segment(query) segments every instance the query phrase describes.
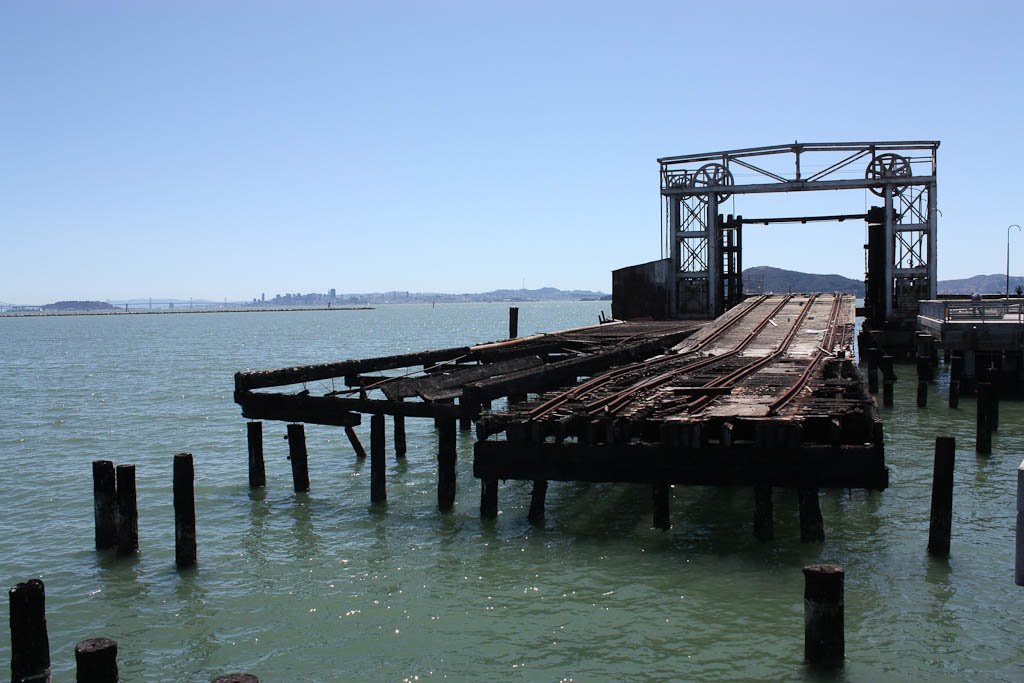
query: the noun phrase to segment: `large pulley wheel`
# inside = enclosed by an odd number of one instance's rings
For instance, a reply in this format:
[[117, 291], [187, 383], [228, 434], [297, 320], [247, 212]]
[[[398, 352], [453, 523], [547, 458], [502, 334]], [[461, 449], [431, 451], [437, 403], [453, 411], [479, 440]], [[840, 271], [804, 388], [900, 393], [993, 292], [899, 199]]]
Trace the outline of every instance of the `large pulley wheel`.
[[[912, 173], [909, 160], [901, 155], [886, 153], [874, 157], [867, 167], [865, 175], [866, 180], [879, 180], [897, 177], [910, 177]], [[900, 195], [909, 187], [892, 185], [892, 195]], [[885, 195], [884, 187], [870, 187], [870, 191], [881, 198]]]
[[[694, 175], [692, 182], [692, 187], [714, 187], [731, 186], [734, 184], [733, 177], [728, 168], [721, 164], [717, 163], [709, 163], [698, 169]], [[732, 193], [724, 192], [719, 192], [717, 195], [717, 201], [722, 202], [730, 197]], [[702, 200], [706, 201], [708, 195], [701, 195]]]

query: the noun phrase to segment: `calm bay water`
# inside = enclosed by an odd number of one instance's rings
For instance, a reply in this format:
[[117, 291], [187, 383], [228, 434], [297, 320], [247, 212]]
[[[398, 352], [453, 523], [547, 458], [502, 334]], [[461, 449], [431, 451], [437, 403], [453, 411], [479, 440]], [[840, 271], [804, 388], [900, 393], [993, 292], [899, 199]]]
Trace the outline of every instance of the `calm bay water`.
[[[750, 490], [676, 486], [672, 499], [673, 528], [667, 534], [650, 528], [650, 494], [646, 487], [552, 483], [544, 527], [528, 525], [529, 485], [512, 482], [500, 486], [500, 517], [492, 523], [478, 519], [479, 487], [471, 473], [472, 438], [460, 436], [457, 507], [450, 515], [436, 513], [435, 436], [430, 420], [408, 420], [409, 457], [396, 464], [389, 440], [387, 507], [369, 506], [369, 465], [356, 460], [341, 429], [307, 426], [312, 490], [293, 494], [283, 424], [265, 423], [268, 487], [251, 493], [247, 485], [245, 423], [232, 399], [233, 372], [437, 348], [502, 338], [507, 328], [507, 305], [462, 304], [438, 306], [387, 306], [368, 311], [0, 318], [0, 574], [7, 587], [36, 576], [44, 578], [55, 682], [74, 680], [74, 642], [101, 634], [118, 640], [123, 681], [206, 681], [229, 671], [250, 671], [265, 681], [555, 680], [817, 680], [803, 665], [802, 565], [823, 560], [845, 566], [847, 667], [825, 680], [1023, 680], [1021, 625], [1024, 589], [1012, 585], [1016, 470], [1024, 450], [1024, 406], [1004, 403], [991, 458], [973, 454], [973, 400], [963, 399], [959, 411], [945, 407], [945, 374], [932, 386], [928, 410], [916, 409], [912, 367], [897, 368], [896, 409], [884, 413], [891, 488], [882, 493], [823, 491], [824, 545], [800, 545], [794, 492], [776, 492], [776, 541], [760, 545], [751, 534]], [[94, 551], [90, 461], [102, 458], [137, 465], [141, 553], [129, 561]], [[933, 439], [943, 431], [958, 437], [952, 554], [947, 562], [926, 555]], [[182, 450], [195, 454], [199, 566], [194, 572], [175, 571], [171, 457]], [[520, 329], [523, 334], [594, 323], [608, 303], [521, 304]], [[6, 628], [0, 638], [0, 660], [10, 662], [10, 639]], [[368, 444], [368, 419], [359, 432]]]

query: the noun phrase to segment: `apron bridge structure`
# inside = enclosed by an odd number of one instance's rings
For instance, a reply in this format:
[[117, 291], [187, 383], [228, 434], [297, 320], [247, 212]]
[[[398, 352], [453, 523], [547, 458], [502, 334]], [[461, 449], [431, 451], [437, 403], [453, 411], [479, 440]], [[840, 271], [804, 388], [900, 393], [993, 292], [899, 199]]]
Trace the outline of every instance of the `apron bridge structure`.
[[[510, 479], [533, 481], [529, 519], [542, 521], [548, 482], [575, 481], [639, 483], [651, 485], [655, 527], [669, 528], [670, 487], [679, 484], [753, 486], [755, 491], [754, 532], [761, 539], [772, 538], [772, 489], [777, 486], [798, 489], [802, 539], [824, 540], [817, 490], [831, 487], [882, 490], [888, 485], [880, 418], [852, 360], [855, 301], [849, 295], [764, 295], [747, 299], [713, 322], [681, 321], [620, 322], [474, 346], [275, 370], [237, 373], [234, 396], [245, 417], [344, 426], [357, 455], [366, 453], [352, 429], [365, 413], [371, 415], [371, 502], [384, 502], [384, 415], [394, 416], [396, 457], [405, 457], [404, 419], [433, 418], [438, 432], [438, 508], [445, 512], [454, 506], [456, 423], [467, 429], [476, 421], [473, 473], [480, 480], [482, 517], [498, 516], [498, 481]], [[296, 491], [309, 487], [301, 424], [288, 427]], [[262, 431], [250, 426], [250, 484], [260, 485]], [[345, 388], [315, 391], [310, 388], [339, 378]], [[492, 399], [508, 398], [491, 411]]]

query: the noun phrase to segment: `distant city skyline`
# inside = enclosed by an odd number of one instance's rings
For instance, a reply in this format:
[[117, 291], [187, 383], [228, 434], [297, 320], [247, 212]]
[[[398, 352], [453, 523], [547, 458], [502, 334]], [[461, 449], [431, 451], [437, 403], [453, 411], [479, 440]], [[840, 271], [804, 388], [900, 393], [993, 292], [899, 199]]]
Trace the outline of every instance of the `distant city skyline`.
[[[1007, 235], [1007, 226], [1024, 222], [1017, 203], [1024, 52], [1018, 35], [1024, 14], [1020, 3], [963, 4], [951, 2], [769, 3], [729, 1], [713, 4], [562, 2], [201, 3], [192, 1], [114, 2], [0, 4], [5, 105], [0, 111], [0, 254], [0, 302], [29, 303], [69, 299], [119, 300], [149, 291], [173, 297], [248, 300], [276, 282], [279, 290], [322, 291], [324, 282], [346, 292], [411, 291], [471, 292], [536, 283], [567, 289], [611, 290], [611, 270], [660, 258], [661, 213], [657, 157], [787, 142], [938, 139], [939, 279], [1003, 272], [1008, 241], [1012, 264], [1024, 264], [1024, 234]], [[859, 278], [863, 272], [864, 227], [854, 222], [745, 229], [743, 263]], [[877, 199], [861, 192], [729, 201], [723, 211], [747, 215], [856, 214]]]

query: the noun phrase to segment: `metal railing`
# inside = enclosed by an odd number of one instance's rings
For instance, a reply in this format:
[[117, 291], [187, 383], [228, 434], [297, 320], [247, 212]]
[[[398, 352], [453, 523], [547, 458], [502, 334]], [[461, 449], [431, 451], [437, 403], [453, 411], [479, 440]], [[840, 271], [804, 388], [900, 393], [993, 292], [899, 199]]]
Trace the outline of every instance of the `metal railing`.
[[1024, 324], [1024, 299], [1005, 299], [1003, 300], [984, 300], [978, 301], [966, 300], [924, 301], [920, 302], [920, 315], [931, 318], [944, 321], [979, 321], [983, 323], [987, 321], [1015, 322], [1019, 324]]

